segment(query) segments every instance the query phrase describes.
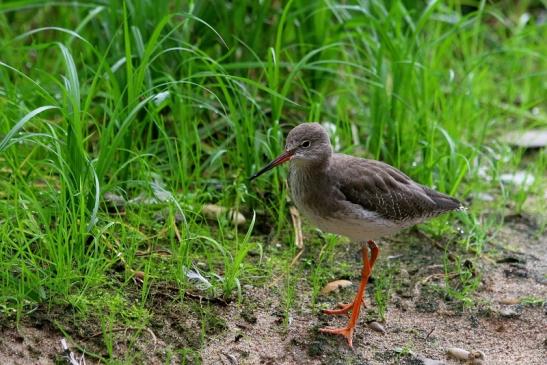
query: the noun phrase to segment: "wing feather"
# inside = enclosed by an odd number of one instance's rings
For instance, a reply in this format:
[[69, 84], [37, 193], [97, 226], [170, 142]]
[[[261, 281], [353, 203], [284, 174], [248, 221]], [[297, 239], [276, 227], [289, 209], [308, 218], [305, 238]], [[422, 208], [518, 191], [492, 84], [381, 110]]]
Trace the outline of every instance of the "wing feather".
[[462, 204], [456, 199], [419, 184], [415, 182], [402, 172], [391, 166], [381, 162], [372, 160], [360, 159], [344, 155], [337, 155], [333, 166], [335, 170], [343, 167], [344, 173], [335, 174], [338, 178], [337, 190], [351, 203], [359, 205], [365, 210], [377, 213], [383, 218], [393, 221], [405, 221], [418, 220], [438, 215], [448, 211], [462, 209]]

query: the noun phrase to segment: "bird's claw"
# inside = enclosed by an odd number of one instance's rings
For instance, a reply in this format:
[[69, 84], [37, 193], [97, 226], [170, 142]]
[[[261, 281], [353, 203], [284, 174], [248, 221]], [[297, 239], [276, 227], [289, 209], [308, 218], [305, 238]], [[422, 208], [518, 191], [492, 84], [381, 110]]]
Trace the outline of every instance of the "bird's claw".
[[[355, 303], [356, 302], [354, 302], [346, 304], [342, 303], [338, 303], [337, 307], [341, 307], [338, 309], [327, 309], [323, 310], [323, 313], [327, 315], [336, 315], [347, 314], [353, 310]], [[362, 304], [363, 308], [366, 308], [366, 305], [364, 300], [363, 299]]]
[[327, 328], [322, 328], [318, 330], [323, 333], [327, 333], [341, 335], [346, 338], [347, 341], [350, 348], [353, 348], [352, 343], [352, 337], [354, 329], [353, 327], [333, 328], [335, 327], [325, 327]]
[[323, 310], [323, 313], [329, 315], [337, 315], [346, 314], [352, 310], [354, 305], [354, 303], [345, 304], [341, 303], [338, 304], [339, 309], [327, 309]]

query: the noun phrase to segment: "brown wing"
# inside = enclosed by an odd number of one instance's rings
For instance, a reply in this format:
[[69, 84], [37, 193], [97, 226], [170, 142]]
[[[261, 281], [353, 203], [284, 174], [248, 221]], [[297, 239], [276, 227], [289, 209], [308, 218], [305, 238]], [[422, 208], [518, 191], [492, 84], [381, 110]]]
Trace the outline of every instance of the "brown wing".
[[362, 207], [366, 210], [378, 213], [381, 217], [394, 221], [417, 220], [438, 215], [445, 212], [460, 209], [463, 205], [456, 199], [416, 183], [403, 173], [395, 168], [379, 161], [360, 159], [344, 155], [337, 155], [332, 168], [336, 169], [344, 166], [345, 174], [338, 174], [338, 189], [345, 197], [349, 201]]

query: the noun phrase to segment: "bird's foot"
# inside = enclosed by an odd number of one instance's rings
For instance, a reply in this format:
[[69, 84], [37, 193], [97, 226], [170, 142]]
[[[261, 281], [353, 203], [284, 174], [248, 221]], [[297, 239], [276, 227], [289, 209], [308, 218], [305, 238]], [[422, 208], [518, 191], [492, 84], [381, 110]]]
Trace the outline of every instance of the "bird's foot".
[[354, 328], [355, 327], [351, 327], [347, 326], [349, 327], [338, 328], [328, 327], [319, 329], [319, 331], [323, 333], [327, 333], [341, 335], [346, 338], [347, 341], [350, 348], [353, 348], [352, 343], [352, 339]]

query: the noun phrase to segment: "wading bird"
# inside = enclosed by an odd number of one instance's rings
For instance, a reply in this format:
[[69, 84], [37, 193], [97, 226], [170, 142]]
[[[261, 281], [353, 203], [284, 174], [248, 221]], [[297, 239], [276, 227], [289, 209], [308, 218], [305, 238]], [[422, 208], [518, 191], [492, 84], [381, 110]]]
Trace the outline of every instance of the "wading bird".
[[322, 230], [348, 237], [352, 242], [361, 243], [363, 266], [360, 284], [354, 300], [338, 309], [324, 310], [325, 314], [352, 314], [345, 328], [324, 328], [320, 331], [344, 336], [351, 348], [353, 334], [358, 318], [367, 282], [379, 253], [379, 250], [374, 240], [394, 233], [449, 211], [464, 210], [462, 203], [454, 198], [419, 184], [394, 167], [379, 161], [365, 159], [333, 152], [327, 131], [319, 123], [305, 123], [299, 125], [290, 131], [287, 138], [284, 152], [253, 176], [251, 180], [281, 164], [289, 161], [289, 186], [293, 201], [299, 210], [315, 225]]

